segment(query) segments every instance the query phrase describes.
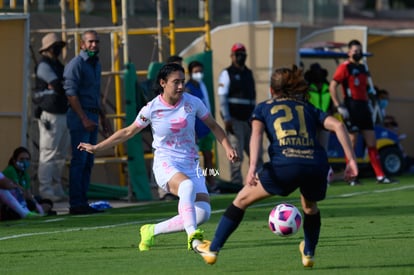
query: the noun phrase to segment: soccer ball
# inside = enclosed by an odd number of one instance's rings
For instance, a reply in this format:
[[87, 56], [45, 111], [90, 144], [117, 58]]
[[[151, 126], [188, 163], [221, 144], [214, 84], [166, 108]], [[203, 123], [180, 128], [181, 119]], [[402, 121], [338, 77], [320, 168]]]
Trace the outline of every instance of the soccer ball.
[[269, 219], [268, 222], [270, 230], [275, 234], [283, 237], [287, 237], [295, 234], [299, 229], [302, 223], [302, 217], [300, 211], [293, 205], [284, 203], [275, 206], [271, 211], [269, 215]]

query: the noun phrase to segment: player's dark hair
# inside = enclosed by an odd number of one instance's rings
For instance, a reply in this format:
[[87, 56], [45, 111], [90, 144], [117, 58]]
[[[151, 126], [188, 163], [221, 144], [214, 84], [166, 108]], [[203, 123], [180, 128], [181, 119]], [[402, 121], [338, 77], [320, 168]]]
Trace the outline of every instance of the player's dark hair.
[[360, 41], [355, 39], [352, 39], [354, 40], [349, 41], [348, 45], [348, 49], [349, 49], [353, 46], [361, 46], [362, 48], [362, 45]]
[[271, 77], [271, 87], [279, 98], [282, 97], [296, 100], [307, 101], [309, 97], [308, 90], [308, 85], [302, 74], [302, 70], [295, 65], [293, 65], [291, 69], [284, 67], [275, 69]]
[[188, 66], [188, 72], [191, 74], [193, 68], [198, 67], [204, 68], [203, 64], [200, 62], [195, 60], [195, 61], [190, 62]]
[[163, 89], [160, 84], [161, 79], [162, 80], [167, 81], [170, 74], [176, 71], [182, 71], [180, 72], [184, 73], [184, 68], [180, 65], [176, 63], [168, 63], [164, 65], [163, 65], [159, 71], [155, 82], [153, 87], [154, 93], [158, 95], [163, 93]]

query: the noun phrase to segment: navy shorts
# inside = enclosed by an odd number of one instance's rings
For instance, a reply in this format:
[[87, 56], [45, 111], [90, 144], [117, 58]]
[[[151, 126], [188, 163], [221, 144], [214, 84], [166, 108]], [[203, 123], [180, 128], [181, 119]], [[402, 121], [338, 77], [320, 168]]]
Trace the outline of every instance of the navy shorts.
[[272, 165], [269, 161], [263, 165], [262, 170], [258, 172], [259, 178], [265, 190], [269, 193], [273, 195], [287, 196], [299, 188], [302, 195], [309, 201], [319, 201], [324, 199], [326, 195], [328, 179], [329, 165], [327, 162], [322, 164], [314, 165], [293, 164], [284, 166], [278, 165]]
[[349, 112], [350, 116], [349, 121], [346, 122], [347, 127], [349, 132], [353, 133], [358, 132], [362, 130], [373, 130], [374, 127], [371, 110], [367, 101], [356, 100], [348, 99], [345, 104]]

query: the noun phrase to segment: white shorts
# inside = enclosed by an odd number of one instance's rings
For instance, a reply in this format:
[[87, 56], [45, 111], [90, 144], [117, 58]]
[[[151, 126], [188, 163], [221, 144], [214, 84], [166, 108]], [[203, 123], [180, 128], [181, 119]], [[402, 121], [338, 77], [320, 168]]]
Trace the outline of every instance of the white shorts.
[[196, 193], [204, 193], [209, 194], [205, 182], [205, 177], [201, 168], [200, 167], [198, 159], [192, 160], [175, 158], [175, 159], [168, 157], [155, 157], [153, 164], [153, 172], [158, 186], [167, 192], [169, 192], [167, 183], [176, 173], [180, 172], [186, 175], [195, 185], [195, 189]]

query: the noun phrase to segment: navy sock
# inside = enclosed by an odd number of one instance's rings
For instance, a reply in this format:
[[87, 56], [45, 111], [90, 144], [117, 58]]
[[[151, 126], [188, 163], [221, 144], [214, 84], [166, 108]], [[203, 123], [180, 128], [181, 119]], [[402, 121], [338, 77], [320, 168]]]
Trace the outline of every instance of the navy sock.
[[236, 230], [242, 220], [244, 216], [245, 211], [231, 204], [226, 210], [221, 218], [216, 230], [214, 238], [210, 246], [210, 251], [219, 251], [227, 240], [230, 235]]
[[303, 226], [304, 234], [305, 246], [304, 251], [305, 255], [308, 255], [313, 256], [319, 239], [320, 230], [321, 226], [321, 220], [320, 211], [318, 211], [317, 214], [313, 215], [309, 215], [305, 214], [304, 217], [304, 221]]

